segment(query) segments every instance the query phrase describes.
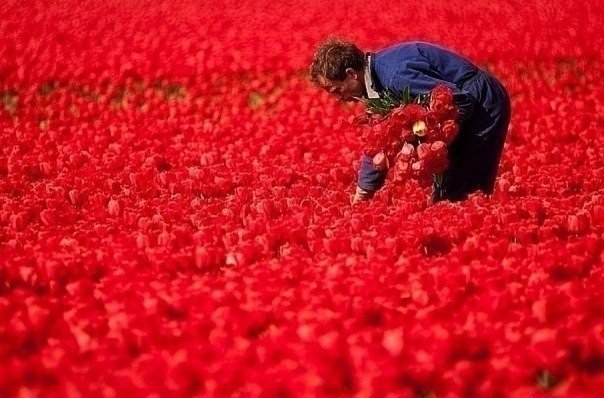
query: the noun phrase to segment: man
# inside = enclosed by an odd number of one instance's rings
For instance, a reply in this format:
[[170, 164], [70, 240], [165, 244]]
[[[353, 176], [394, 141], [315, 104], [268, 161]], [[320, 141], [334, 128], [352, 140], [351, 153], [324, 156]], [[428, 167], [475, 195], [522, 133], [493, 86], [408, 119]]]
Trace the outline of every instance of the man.
[[[310, 68], [311, 80], [341, 101], [357, 101], [363, 98], [379, 98], [381, 92], [387, 90], [400, 92], [408, 85], [413, 96], [429, 93], [436, 85], [445, 85], [453, 91], [454, 102], [460, 110], [460, 132], [449, 147], [449, 166], [443, 176], [442, 183], [433, 187], [432, 202], [443, 200], [458, 201], [467, 198], [468, 194], [480, 190], [488, 194], [493, 192], [495, 179], [510, 119], [510, 99], [505, 89], [497, 79], [458, 54], [439, 46], [423, 42], [407, 42], [387, 48], [381, 51], [364, 53], [353, 43], [332, 39], [319, 46], [315, 54]], [[370, 198], [383, 184], [388, 170], [381, 171], [374, 168], [370, 157], [363, 155], [353, 203]]]

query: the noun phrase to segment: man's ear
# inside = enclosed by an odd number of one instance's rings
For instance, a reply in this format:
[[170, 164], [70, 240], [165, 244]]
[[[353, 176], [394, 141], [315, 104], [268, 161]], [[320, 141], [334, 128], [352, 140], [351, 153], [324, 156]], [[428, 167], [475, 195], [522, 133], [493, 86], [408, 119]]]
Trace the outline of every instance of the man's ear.
[[352, 68], [347, 68], [346, 71], [347, 76], [351, 77], [355, 80], [358, 80], [360, 75], [359, 72]]

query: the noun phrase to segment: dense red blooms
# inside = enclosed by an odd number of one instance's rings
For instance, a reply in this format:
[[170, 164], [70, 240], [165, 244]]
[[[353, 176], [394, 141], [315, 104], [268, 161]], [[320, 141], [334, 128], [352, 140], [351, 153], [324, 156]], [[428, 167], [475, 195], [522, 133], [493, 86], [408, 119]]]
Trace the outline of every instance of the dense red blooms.
[[445, 120], [449, 119], [454, 120], [457, 116], [457, 112], [456, 108], [452, 105], [453, 101], [453, 96], [451, 90], [444, 86], [437, 86], [431, 93], [429, 107], [430, 112], [433, 113], [438, 120]]
[[[604, 9], [587, 0], [516, 2], [449, 1], [389, 2], [157, 1], [0, 1], [0, 343], [0, 396], [388, 396], [572, 396], [598, 396], [604, 388], [604, 218], [602, 110], [604, 105], [601, 25]], [[460, 52], [499, 77], [512, 94], [512, 119], [494, 195], [475, 194], [463, 203], [426, 204], [429, 191], [412, 180], [390, 181], [371, 201], [349, 206], [363, 145], [358, 127], [345, 122], [362, 111], [360, 105], [341, 105], [309, 83], [306, 72], [316, 44], [331, 33], [349, 37], [370, 51], [407, 38], [434, 41]], [[442, 145], [396, 148], [403, 156], [439, 163]], [[447, 143], [456, 130], [452, 128], [436, 141]], [[410, 176], [419, 165], [404, 163]]]

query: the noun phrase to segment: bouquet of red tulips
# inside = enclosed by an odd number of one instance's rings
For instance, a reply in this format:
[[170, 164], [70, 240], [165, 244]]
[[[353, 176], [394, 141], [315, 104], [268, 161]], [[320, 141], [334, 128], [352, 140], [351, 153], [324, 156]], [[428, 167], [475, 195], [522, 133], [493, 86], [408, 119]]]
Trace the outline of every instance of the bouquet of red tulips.
[[429, 94], [412, 99], [408, 86], [402, 94], [387, 92], [380, 98], [366, 100], [367, 115], [359, 120], [365, 124], [363, 134], [364, 154], [373, 158], [373, 166], [378, 169], [386, 169], [393, 170], [392, 176], [394, 181], [403, 181], [410, 178], [416, 179], [421, 186], [428, 186], [434, 181], [438, 181], [448, 166], [448, 146], [459, 132], [459, 126], [457, 121], [458, 111], [454, 104], [451, 90], [445, 86], [437, 86]]

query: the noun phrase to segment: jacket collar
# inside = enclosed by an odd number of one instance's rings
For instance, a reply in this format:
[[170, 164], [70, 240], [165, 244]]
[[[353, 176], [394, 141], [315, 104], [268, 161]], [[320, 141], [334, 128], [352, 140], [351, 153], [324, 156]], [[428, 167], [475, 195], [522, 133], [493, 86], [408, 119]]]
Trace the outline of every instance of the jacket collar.
[[367, 95], [369, 99], [379, 98], [379, 83], [376, 78], [372, 63], [372, 59], [373, 53], [366, 53], [366, 66], [364, 70], [364, 79]]

